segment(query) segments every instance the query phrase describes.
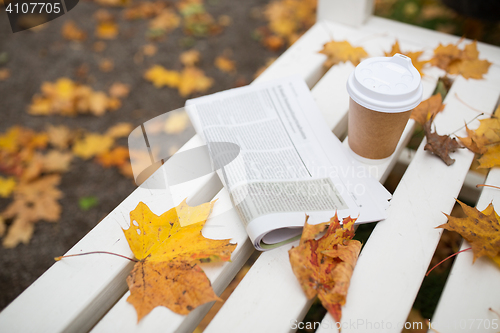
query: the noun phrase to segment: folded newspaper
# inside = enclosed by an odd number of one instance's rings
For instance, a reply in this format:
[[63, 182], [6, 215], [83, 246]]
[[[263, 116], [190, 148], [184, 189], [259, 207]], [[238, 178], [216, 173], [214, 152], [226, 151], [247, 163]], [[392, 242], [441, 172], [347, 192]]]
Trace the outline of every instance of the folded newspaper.
[[187, 101], [186, 109], [198, 134], [206, 141], [213, 166], [230, 195], [231, 200], [255, 247], [260, 251], [277, 247], [299, 238], [305, 221], [305, 214], [309, 215], [308, 223], [314, 224], [328, 221], [336, 212], [340, 219], [350, 216], [357, 217], [357, 223], [378, 221], [385, 218], [391, 195], [379, 182], [369, 176], [367, 169], [352, 158], [347, 150], [327, 126], [305, 82], [300, 78], [289, 78], [225, 91]]

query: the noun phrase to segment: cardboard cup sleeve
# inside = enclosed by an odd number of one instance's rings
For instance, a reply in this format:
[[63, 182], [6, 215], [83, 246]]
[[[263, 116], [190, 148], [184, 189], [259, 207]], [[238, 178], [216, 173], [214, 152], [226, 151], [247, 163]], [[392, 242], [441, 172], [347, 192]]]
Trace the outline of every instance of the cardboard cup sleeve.
[[359, 105], [350, 98], [348, 120], [348, 142], [351, 149], [357, 154], [363, 157], [371, 159], [382, 159], [390, 156], [394, 152], [403, 131], [410, 117], [411, 110], [403, 112], [393, 113], [380, 112], [371, 110]]

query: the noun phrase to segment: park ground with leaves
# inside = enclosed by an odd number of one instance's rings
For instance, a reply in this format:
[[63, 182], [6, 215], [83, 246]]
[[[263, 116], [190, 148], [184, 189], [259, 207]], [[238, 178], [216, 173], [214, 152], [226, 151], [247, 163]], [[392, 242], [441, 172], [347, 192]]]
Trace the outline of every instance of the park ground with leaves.
[[[125, 140], [131, 129], [160, 114], [183, 106], [186, 99], [250, 83], [259, 72], [298, 38], [314, 22], [315, 0], [248, 1], [235, 3], [228, 0], [184, 0], [168, 2], [98, 0], [81, 2], [76, 9], [63, 17], [31, 31], [12, 34], [5, 15], [0, 15], [0, 158], [0, 233], [4, 234], [0, 257], [3, 269], [0, 275], [0, 309], [4, 307], [53, 263], [53, 258], [66, 252], [135, 188], [131, 176]], [[499, 25], [462, 18], [436, 1], [414, 0], [377, 0], [376, 14], [496, 44], [500, 43]], [[489, 65], [466, 49], [476, 50], [474, 44], [461, 45], [454, 56], [446, 47], [436, 49], [434, 63], [419, 62], [419, 53], [408, 54], [420, 70], [424, 66], [439, 66], [449, 73], [480, 80]], [[168, 151], [173, 153], [194, 134], [185, 115], [172, 114], [163, 130], [169, 135]], [[331, 41], [322, 52], [328, 56], [326, 67], [345, 61], [357, 62], [368, 55], [363, 50], [341, 41]], [[435, 260], [456, 251], [458, 239], [445, 232]], [[400, 51], [396, 43], [387, 55]], [[417, 297], [415, 308], [430, 308], [420, 304]], [[310, 313], [325, 313], [314, 306]], [[428, 117], [426, 111], [421, 122], [423, 126]], [[436, 287], [422, 287], [424, 293]], [[348, 50], [346, 54], [339, 56], [339, 50]], [[361, 231], [356, 238], [364, 239]]]

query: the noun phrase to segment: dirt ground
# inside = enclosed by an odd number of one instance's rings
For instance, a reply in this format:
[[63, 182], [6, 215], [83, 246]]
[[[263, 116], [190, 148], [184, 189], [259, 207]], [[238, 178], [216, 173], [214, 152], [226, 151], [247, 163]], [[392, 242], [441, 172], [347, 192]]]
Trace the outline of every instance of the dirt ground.
[[[65, 15], [46, 24], [40, 32], [26, 31], [13, 34], [4, 10], [0, 8], [0, 52], [9, 55], [5, 67], [11, 71], [11, 78], [0, 82], [0, 134], [15, 124], [36, 130], [44, 130], [47, 124], [68, 126], [72, 129], [83, 128], [89, 131], [102, 133], [117, 122], [129, 122], [136, 126], [160, 114], [183, 106], [186, 99], [179, 96], [177, 90], [166, 88], [158, 89], [142, 78], [144, 73], [151, 65], [160, 64], [167, 68], [180, 70], [179, 53], [189, 49], [179, 43], [185, 36], [180, 28], [169, 34], [165, 40], [157, 42], [158, 51], [153, 57], [145, 57], [142, 63], [134, 63], [134, 57], [143, 45], [149, 42], [145, 36], [148, 21], [126, 21], [121, 18], [121, 8], [105, 8], [116, 16], [120, 27], [120, 33], [117, 39], [106, 41], [106, 49], [100, 53], [93, 52], [93, 44], [98, 40], [94, 35], [96, 21], [92, 15], [102, 7], [92, 2], [80, 1], [77, 7]], [[21, 244], [11, 250], [0, 247], [0, 310], [5, 307], [54, 263], [53, 257], [63, 255], [136, 188], [134, 183], [120, 174], [116, 169], [106, 169], [95, 163], [75, 158], [69, 172], [63, 174], [60, 189], [65, 193], [60, 202], [64, 210], [58, 223], [38, 222], [29, 245]], [[242, 1], [216, 0], [207, 2], [206, 9], [216, 18], [222, 15], [229, 15], [233, 22], [219, 35], [194, 39], [193, 47], [201, 52], [201, 67], [206, 75], [215, 79], [208, 94], [252, 82], [255, 71], [266, 63], [267, 59], [280, 55], [267, 50], [251, 37], [252, 31], [266, 23], [250, 14], [266, 4], [268, 0], [248, 0]], [[88, 77], [80, 82], [89, 85], [95, 90], [106, 90], [116, 81], [130, 85], [132, 91], [117, 111], [107, 113], [101, 117], [82, 115], [71, 118], [59, 116], [30, 116], [26, 111], [34, 94], [39, 92], [42, 82], [65, 77], [77, 80], [76, 69], [84, 63], [89, 67]], [[66, 20], [74, 20], [88, 35], [87, 41], [79, 43], [64, 40], [61, 35], [61, 27]], [[233, 74], [224, 73], [214, 67], [214, 59], [226, 49], [230, 49], [236, 62], [237, 72]], [[168, 144], [179, 147], [194, 134], [194, 130], [190, 127], [182, 133], [171, 138]], [[98, 205], [87, 212], [79, 208], [78, 199], [87, 196], [98, 197]], [[108, 73], [100, 72], [98, 64], [104, 57], [114, 61], [114, 69]], [[10, 200], [0, 198], [0, 211], [4, 210]], [[126, 145], [126, 139], [121, 139], [119, 145]]]

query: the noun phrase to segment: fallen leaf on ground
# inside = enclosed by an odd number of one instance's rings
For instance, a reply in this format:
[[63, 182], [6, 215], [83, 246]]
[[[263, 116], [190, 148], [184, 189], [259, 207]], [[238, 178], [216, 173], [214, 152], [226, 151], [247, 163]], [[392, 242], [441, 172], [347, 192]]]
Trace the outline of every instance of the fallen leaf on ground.
[[435, 132], [432, 132], [431, 125], [432, 125], [433, 117], [432, 117], [424, 124], [424, 129], [427, 140], [424, 150], [427, 150], [431, 152], [442, 159], [448, 167], [456, 161], [449, 156], [450, 152], [455, 152], [458, 148], [462, 148], [459, 142], [454, 138], [452, 138], [448, 135], [439, 135]]
[[0, 81], [3, 81], [9, 78], [11, 74], [10, 75], [10, 70], [6, 68], [0, 68]]
[[227, 73], [232, 73], [236, 72], [236, 67], [235, 62], [224, 55], [220, 55], [222, 56], [217, 56], [215, 60], [214, 65], [220, 70]]
[[110, 59], [102, 59], [99, 63], [99, 69], [103, 72], [107, 73], [112, 71], [114, 67], [114, 62]]
[[181, 78], [178, 89], [181, 96], [186, 97], [194, 93], [202, 93], [208, 90], [213, 84], [214, 80], [208, 77], [204, 74], [203, 70], [193, 67], [186, 67], [181, 73]]
[[157, 52], [157, 47], [153, 44], [147, 44], [143, 46], [142, 49], [143, 54], [147, 56], [152, 56], [156, 54]]
[[446, 71], [451, 74], [459, 74], [467, 79], [471, 78], [476, 79], [483, 79], [483, 75], [487, 73], [491, 64], [489, 61], [478, 59], [479, 55], [477, 48], [477, 42], [475, 41], [469, 44], [465, 45], [463, 51], [458, 48], [459, 43], [444, 45], [440, 44], [435, 48], [433, 57], [430, 61], [432, 65], [436, 66]]
[[14, 192], [14, 201], [1, 214], [4, 219], [14, 219], [8, 230], [3, 240], [3, 247], [10, 248], [17, 246], [21, 242], [27, 244], [31, 238], [34, 230], [34, 223], [40, 220], [44, 220], [50, 222], [57, 222], [60, 216], [61, 211], [61, 207], [57, 200], [62, 197], [62, 192], [56, 188], [60, 181], [61, 175], [48, 175], [31, 182], [23, 183], [19, 183]]
[[78, 27], [74, 21], [70, 20], [65, 22], [62, 28], [62, 35], [65, 39], [73, 41], [83, 41], [87, 38], [87, 34], [83, 30]]
[[221, 32], [222, 28], [215, 20], [210, 13], [206, 12], [203, 1], [197, 0], [180, 0], [176, 5], [183, 18], [183, 29], [185, 34], [200, 37], [205, 37], [209, 35], [215, 35]]
[[495, 211], [491, 202], [486, 209], [481, 212], [476, 208], [471, 207], [457, 200], [467, 217], [463, 218], [458, 218], [445, 214], [448, 218], [448, 222], [437, 227], [457, 232], [470, 243], [474, 255], [473, 262], [478, 258], [485, 255], [491, 258], [500, 266], [500, 220], [499, 216]]
[[442, 102], [442, 97], [440, 93], [438, 93], [423, 101], [416, 107], [412, 110], [410, 118], [423, 125], [432, 117], [443, 110], [445, 106]]
[[[130, 295], [126, 300], [136, 308], [138, 322], [157, 306], [164, 306], [176, 313], [185, 315], [198, 306], [219, 299], [212, 289], [209, 280], [197, 263], [228, 261], [237, 244], [230, 244], [228, 240], [213, 240], [204, 238], [201, 231], [214, 203], [208, 203], [195, 207], [189, 207], [184, 200], [179, 206], [173, 208], [159, 216], [151, 212], [147, 205], [141, 202], [130, 214], [130, 227], [124, 232], [131, 249], [138, 261], [127, 279]], [[182, 227], [182, 220], [196, 223]]]
[[130, 91], [130, 86], [119, 82], [116, 82], [112, 84], [112, 85], [109, 89], [109, 95], [112, 97], [119, 98], [123, 98], [127, 97]]
[[325, 43], [323, 49], [319, 53], [325, 54], [328, 57], [324, 64], [325, 67], [329, 68], [341, 62], [345, 62], [350, 61], [355, 67], [360, 63], [361, 59], [367, 57], [368, 55], [365, 50], [361, 47], [354, 47], [347, 41], [332, 41]]
[[151, 18], [160, 14], [162, 10], [166, 7], [166, 3], [162, 1], [151, 2], [138, 2], [133, 4], [124, 11], [123, 16], [128, 20], [134, 20]]
[[50, 144], [55, 147], [61, 149], [67, 149], [74, 136], [72, 132], [66, 126], [62, 125], [56, 126], [48, 125], [47, 130], [48, 139]]
[[129, 3], [130, 5], [130, 0], [95, 0], [95, 2], [99, 4], [99, 5], [113, 7], [118, 7], [127, 6]]
[[[354, 235], [354, 223], [356, 219], [348, 218], [344, 219], [341, 226], [336, 215], [328, 222], [317, 225], [311, 225], [307, 223], [307, 217], [299, 246], [293, 248], [288, 252], [292, 269], [306, 295], [310, 299], [317, 295], [323, 305], [337, 322], [340, 322], [342, 314], [341, 307], [345, 303], [350, 281], [361, 247], [361, 242], [351, 239]], [[328, 228], [324, 236], [316, 241], [315, 237], [324, 230], [329, 223]]]
[[99, 22], [96, 28], [95, 33], [96, 37], [103, 39], [108, 39], [106, 40], [114, 39], [116, 38], [119, 32], [119, 27], [117, 23], [113, 21], [102, 21], [104, 22]]
[[85, 114], [89, 113], [97, 116], [101, 116], [108, 110], [112, 111], [117, 109], [122, 105], [119, 99], [107, 96], [104, 92], [99, 91], [95, 91], [89, 86], [78, 84], [67, 78], [59, 78], [55, 83], [48, 82], [44, 82], [41, 87], [41, 94], [37, 94], [33, 97], [31, 105], [29, 106], [28, 113], [32, 115], [48, 115], [59, 114], [65, 116], [75, 116], [80, 113]]
[[180, 80], [181, 80], [179, 72], [171, 70], [168, 70], [163, 67], [159, 65], [156, 65], [152, 67], [145, 73], [144, 78], [152, 83], [158, 88], [165, 86], [167, 86], [171, 88], [175, 88], [179, 86]]
[[170, 112], [168, 117], [165, 122], [165, 124], [164, 131], [168, 134], [177, 134], [183, 132], [189, 124], [189, 117], [185, 111], [181, 111], [183, 112]]
[[14, 190], [17, 184], [17, 183], [14, 177], [10, 177], [6, 178], [0, 176], [0, 197], [4, 198], [8, 198]]
[[83, 159], [88, 159], [96, 155], [101, 154], [108, 151], [114, 143], [114, 139], [112, 137], [95, 133], [87, 133], [82, 139], [76, 140], [72, 148], [73, 153], [77, 156]]
[[56, 172], [60, 173], [68, 171], [72, 160], [74, 156], [69, 152], [63, 152], [56, 150], [50, 150], [47, 154], [42, 157], [42, 171], [49, 173]]
[[200, 57], [200, 53], [198, 50], [192, 49], [181, 53], [180, 58], [181, 63], [185, 66], [194, 66], [199, 63]]
[[164, 34], [172, 31], [180, 25], [181, 19], [175, 12], [174, 10], [169, 8], [165, 8], [153, 19], [149, 23], [149, 29], [155, 31], [160, 31]]
[[106, 151], [98, 155], [96, 159], [98, 163], [105, 167], [117, 166], [121, 166], [129, 161], [129, 152], [127, 147], [120, 146], [108, 151]]
[[316, 21], [316, 13], [317, 1], [313, 0], [280, 0], [271, 2], [264, 8], [264, 15], [268, 22], [268, 30], [273, 34], [269, 37], [274, 36], [279, 38], [290, 45], [303, 33], [309, 29]]
[[126, 137], [132, 132], [133, 127], [131, 123], [127, 123], [123, 122], [115, 125], [110, 128], [106, 131], [105, 135], [111, 137], [115, 139], [117, 138]]
[[423, 67], [429, 61], [420, 61], [419, 59], [423, 52], [424, 51], [410, 52], [402, 52], [400, 48], [399, 42], [400, 41], [396, 40], [390, 52], [384, 52], [386, 57], [391, 57], [395, 55], [397, 53], [402, 54], [410, 58], [414, 67], [417, 69], [421, 76], [423, 76], [424, 75], [422, 71]]

